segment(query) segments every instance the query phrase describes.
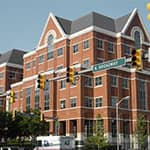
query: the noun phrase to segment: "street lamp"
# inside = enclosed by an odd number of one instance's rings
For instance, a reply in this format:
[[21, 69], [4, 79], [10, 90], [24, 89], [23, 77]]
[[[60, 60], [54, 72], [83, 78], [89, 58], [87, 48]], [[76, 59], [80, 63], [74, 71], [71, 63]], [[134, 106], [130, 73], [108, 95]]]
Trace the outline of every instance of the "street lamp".
[[128, 96], [121, 98], [116, 104], [116, 123], [117, 137], [117, 150], [119, 150], [119, 124], [118, 111], [118, 107], [121, 102], [126, 99], [129, 99], [130, 96]]

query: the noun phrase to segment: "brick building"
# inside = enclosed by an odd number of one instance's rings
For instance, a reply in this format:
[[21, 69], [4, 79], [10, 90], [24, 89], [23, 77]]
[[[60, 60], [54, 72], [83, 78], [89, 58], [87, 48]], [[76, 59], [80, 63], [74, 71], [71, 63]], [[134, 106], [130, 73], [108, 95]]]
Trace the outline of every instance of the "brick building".
[[10, 85], [13, 83], [20, 81], [23, 79], [23, 56], [25, 53], [25, 52], [20, 50], [14, 49], [13, 49], [9, 51], [0, 55], [0, 96], [1, 94], [0, 101], [0, 111], [5, 111], [5, 95], [3, 98], [3, 95], [6, 91], [10, 89]]
[[[132, 49], [141, 48], [143, 54], [147, 52], [150, 45], [148, 33], [140, 16], [136, 8], [132, 12], [124, 16], [115, 19], [93, 12], [77, 19], [72, 21], [54, 15], [50, 13], [47, 20], [36, 49], [24, 55], [24, 76], [23, 80], [11, 85], [17, 96], [16, 101], [12, 106], [13, 109], [22, 111], [41, 108], [45, 117], [58, 117], [59, 126], [57, 130], [57, 134], [62, 135], [76, 135], [76, 140], [80, 143], [84, 140], [86, 136], [91, 135], [93, 131], [93, 125], [98, 114], [101, 115], [105, 133], [108, 138], [110, 143], [116, 144], [116, 102], [124, 98], [123, 102], [120, 104], [119, 115], [119, 137], [120, 143], [125, 149], [130, 148], [135, 148], [133, 134], [136, 124], [138, 114], [143, 113], [147, 122], [147, 127], [149, 132], [149, 123], [150, 119], [149, 115], [150, 111], [150, 93], [147, 91], [150, 91], [150, 64], [145, 58], [143, 61], [143, 71], [137, 71], [128, 63], [124, 66], [112, 69], [94, 72], [90, 71], [86, 72], [83, 71], [94, 65], [106, 61], [123, 57], [129, 58], [131, 55]], [[66, 81], [66, 68], [73, 65], [80, 74], [74, 86]], [[37, 90], [35, 87], [36, 80], [39, 73], [43, 73], [47, 80], [45, 90]], [[55, 133], [55, 125], [54, 120], [46, 119], [50, 124], [50, 133]]]

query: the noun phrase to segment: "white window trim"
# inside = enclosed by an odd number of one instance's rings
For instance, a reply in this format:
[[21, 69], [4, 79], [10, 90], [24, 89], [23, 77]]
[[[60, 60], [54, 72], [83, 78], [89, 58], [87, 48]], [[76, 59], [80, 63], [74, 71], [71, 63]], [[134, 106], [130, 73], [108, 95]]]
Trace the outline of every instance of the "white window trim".
[[[91, 40], [87, 39], [82, 41], [83, 43], [82, 42], [83, 47], [83, 51], [89, 50], [90, 48], [90, 41]], [[84, 42], [85, 42], [88, 41], [88, 45], [89, 47], [88, 48], [84, 48]]]
[[47, 44], [48, 39], [49, 35], [52, 35], [54, 38], [55, 40], [57, 35], [55, 31], [56, 30], [49, 30], [46, 35], [44, 41], [45, 44]]
[[138, 26], [134, 26], [131, 30], [130, 34], [133, 39], [134, 39], [134, 34], [137, 30], [140, 34], [140, 41], [142, 44], [142, 41], [146, 40], [144, 39], [144, 35], [141, 28]]
[[103, 86], [103, 82], [102, 80], [102, 84], [100, 85], [96, 85], [96, 78], [101, 77], [102, 79], [103, 81], [103, 77], [104, 76], [101, 75], [94, 77], [94, 88], [102, 87]]

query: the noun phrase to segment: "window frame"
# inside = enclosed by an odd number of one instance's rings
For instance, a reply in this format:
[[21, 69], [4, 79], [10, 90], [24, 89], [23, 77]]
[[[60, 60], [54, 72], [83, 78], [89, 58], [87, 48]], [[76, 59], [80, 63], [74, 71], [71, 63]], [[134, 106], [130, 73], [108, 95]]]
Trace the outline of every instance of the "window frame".
[[85, 50], [89, 49], [90, 46], [88, 45], [90, 45], [89, 40], [84, 40], [83, 43], [83, 50]]
[[[96, 108], [104, 106], [103, 105], [103, 97], [101, 95], [100, 97], [96, 97], [95, 102], [95, 106]], [[98, 101], [99, 99], [99, 103]]]

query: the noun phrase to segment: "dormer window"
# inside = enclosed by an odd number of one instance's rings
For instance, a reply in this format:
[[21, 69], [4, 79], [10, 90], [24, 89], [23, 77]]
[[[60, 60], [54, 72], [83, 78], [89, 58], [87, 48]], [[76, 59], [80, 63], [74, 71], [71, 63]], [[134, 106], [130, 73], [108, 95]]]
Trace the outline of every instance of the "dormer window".
[[52, 51], [53, 49], [53, 42], [54, 38], [52, 34], [48, 36], [47, 41], [48, 47], [48, 51]]
[[54, 41], [56, 38], [56, 32], [54, 30], [50, 30], [47, 34], [45, 40], [45, 44], [46, 42], [48, 50], [47, 54], [47, 58], [48, 60], [53, 58], [54, 46]]
[[135, 31], [134, 33], [134, 37], [135, 49], [137, 49], [141, 48], [141, 43], [140, 36], [140, 32], [139, 31]]
[[141, 48], [142, 41], [144, 41], [144, 35], [142, 29], [138, 26], [134, 26], [131, 31], [131, 37], [134, 39], [135, 49], [137, 49]]
[[53, 42], [54, 38], [52, 34], [50, 34], [47, 39], [48, 51], [47, 58], [48, 60], [53, 58], [53, 51], [54, 47], [53, 46]]

